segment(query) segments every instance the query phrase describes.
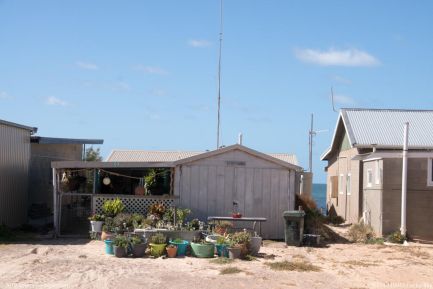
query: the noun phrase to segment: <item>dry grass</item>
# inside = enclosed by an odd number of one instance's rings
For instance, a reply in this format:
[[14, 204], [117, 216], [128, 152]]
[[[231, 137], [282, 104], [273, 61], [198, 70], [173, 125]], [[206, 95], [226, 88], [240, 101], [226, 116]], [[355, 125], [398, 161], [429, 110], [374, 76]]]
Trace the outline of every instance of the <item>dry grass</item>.
[[219, 258], [211, 259], [209, 262], [213, 264], [218, 264], [220, 265], [229, 264], [235, 261], [233, 260], [235, 259], [231, 259], [222, 257], [217, 257]]
[[379, 265], [375, 262], [371, 262], [363, 260], [349, 260], [342, 263], [348, 265], [350, 267], [354, 266], [361, 267], [366, 267], [375, 266]]
[[283, 261], [279, 262], [268, 262], [264, 264], [268, 265], [272, 270], [283, 271], [293, 271], [304, 272], [308, 272], [312, 271], [317, 272], [321, 270], [320, 267], [314, 265], [308, 262], [302, 261]]
[[236, 267], [227, 267], [222, 269], [221, 268], [220, 273], [221, 275], [234, 274], [236, 274], [242, 272], [242, 270]]

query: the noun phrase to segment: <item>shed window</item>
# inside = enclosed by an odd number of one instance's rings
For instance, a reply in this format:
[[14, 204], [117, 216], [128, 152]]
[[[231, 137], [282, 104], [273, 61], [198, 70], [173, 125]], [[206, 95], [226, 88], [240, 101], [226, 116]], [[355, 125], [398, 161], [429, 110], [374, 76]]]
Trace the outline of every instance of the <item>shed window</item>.
[[349, 173], [346, 178], [346, 189], [347, 195], [351, 195], [351, 173]]
[[380, 162], [381, 161], [377, 160], [375, 162], [375, 184], [381, 184], [382, 182], [382, 170], [380, 166]]
[[344, 189], [343, 184], [344, 178], [344, 174], [340, 174], [340, 176], [338, 184], [339, 190], [339, 194], [344, 194]]
[[367, 187], [372, 187], [373, 183], [373, 173], [372, 169], [368, 169], [367, 172]]
[[433, 186], [433, 159], [431, 158], [429, 158], [428, 161], [427, 178], [427, 186]]
[[330, 179], [331, 189], [330, 187], [331, 198], [338, 198], [338, 177], [336, 176], [331, 176]]

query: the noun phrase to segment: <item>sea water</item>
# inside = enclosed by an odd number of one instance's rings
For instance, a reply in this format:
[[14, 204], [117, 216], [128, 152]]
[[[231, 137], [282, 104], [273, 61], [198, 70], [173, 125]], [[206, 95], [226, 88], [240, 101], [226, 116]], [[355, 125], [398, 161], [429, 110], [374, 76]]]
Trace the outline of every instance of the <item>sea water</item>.
[[313, 184], [312, 195], [313, 199], [316, 201], [318, 209], [322, 208], [324, 213], [326, 212], [326, 184]]

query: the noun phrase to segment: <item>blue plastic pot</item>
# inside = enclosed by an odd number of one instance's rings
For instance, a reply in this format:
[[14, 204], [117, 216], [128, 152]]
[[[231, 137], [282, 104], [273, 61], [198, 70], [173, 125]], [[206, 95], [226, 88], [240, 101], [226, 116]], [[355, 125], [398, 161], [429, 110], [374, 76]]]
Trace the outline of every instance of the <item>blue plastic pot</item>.
[[189, 242], [185, 240], [184, 240], [180, 243], [172, 241], [168, 242], [171, 244], [176, 246], [177, 248], [177, 256], [185, 256], [187, 248], [189, 244]]
[[228, 259], [228, 254], [227, 245], [223, 244], [216, 244], [215, 247], [216, 245], [217, 255], [220, 257], [227, 257]]
[[110, 255], [114, 255], [113, 246], [113, 241], [111, 240], [104, 240], [105, 246], [105, 253]]

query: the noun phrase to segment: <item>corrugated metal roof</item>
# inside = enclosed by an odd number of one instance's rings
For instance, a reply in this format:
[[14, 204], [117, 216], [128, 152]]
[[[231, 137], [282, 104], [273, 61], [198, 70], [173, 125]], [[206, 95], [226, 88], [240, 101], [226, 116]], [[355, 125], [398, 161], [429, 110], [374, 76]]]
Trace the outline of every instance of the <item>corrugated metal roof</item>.
[[[137, 150], [113, 150], [106, 160], [108, 162], [172, 162], [198, 155], [206, 152], [203, 151], [159, 151]], [[289, 163], [294, 165], [298, 165], [297, 157], [292, 154], [279, 153], [275, 154], [266, 154], [278, 159]]]
[[33, 143], [46, 144], [103, 144], [104, 140], [100, 139], [82, 139], [62, 138], [45, 137], [37, 136], [32, 136], [31, 138], [31, 142]]
[[409, 121], [409, 147], [416, 148], [433, 148], [433, 110], [409, 110], [387, 109], [342, 109], [341, 113], [351, 142], [352, 146], [359, 147], [375, 145], [379, 148], [381, 147], [398, 148], [402, 147], [403, 141], [403, 131], [404, 123]]
[[0, 119], [0, 124], [2, 124], [10, 126], [27, 130], [31, 132], [32, 134], [37, 132], [37, 128], [35, 127], [31, 127], [15, 123]]

